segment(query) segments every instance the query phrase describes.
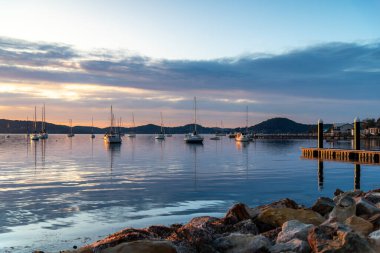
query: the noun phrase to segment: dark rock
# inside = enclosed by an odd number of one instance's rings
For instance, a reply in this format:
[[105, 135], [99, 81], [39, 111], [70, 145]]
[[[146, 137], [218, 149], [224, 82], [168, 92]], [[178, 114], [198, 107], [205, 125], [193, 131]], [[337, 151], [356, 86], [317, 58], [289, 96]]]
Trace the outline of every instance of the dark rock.
[[374, 204], [363, 198], [359, 198], [356, 202], [356, 215], [359, 216], [363, 215], [367, 215], [371, 216], [375, 214], [380, 213], [380, 209], [374, 205]]
[[123, 252], [144, 253], [177, 253], [177, 251], [175, 247], [171, 242], [167, 241], [145, 240], [139, 240], [141, 241], [125, 242], [113, 247], [111, 247], [101, 251], [103, 253], [119, 253]]
[[356, 214], [356, 206], [355, 202], [351, 197], [345, 196], [344, 196], [337, 201], [336, 205], [331, 212], [329, 216], [330, 219], [335, 219], [340, 222], [344, 222], [347, 218]]
[[327, 215], [328, 214], [332, 211], [335, 206], [335, 204], [333, 200], [329, 198], [325, 197], [320, 197], [313, 205], [311, 208], [313, 211], [317, 212], [323, 216]]
[[311, 248], [313, 252], [318, 253], [341, 253], [345, 252], [366, 253], [374, 253], [376, 252], [372, 249], [367, 240], [355, 233], [349, 228], [344, 225], [337, 223], [333, 223], [335, 224], [323, 225], [312, 228], [309, 232], [308, 237], [308, 241]]
[[220, 252], [227, 253], [234, 253], [239, 252], [243, 253], [247, 252], [256, 252], [254, 253], [263, 252], [268, 252], [270, 247], [271, 247], [271, 243], [268, 238], [261, 235], [251, 235], [235, 233], [216, 239], [213, 243], [214, 247]]
[[344, 191], [340, 190], [342, 189], [337, 188], [334, 193], [334, 196], [338, 196], [344, 193]]
[[249, 207], [248, 208], [245, 204], [239, 203], [234, 205], [228, 210], [228, 211], [224, 218], [226, 224], [234, 224], [241, 221], [246, 220], [251, 218], [251, 217], [248, 211]]
[[374, 204], [380, 203], [380, 192], [376, 192], [373, 191], [366, 193], [363, 198], [368, 201]]
[[282, 228], [280, 227], [278, 227], [276, 228], [262, 233], [260, 234], [268, 238], [271, 242], [275, 242], [278, 235], [281, 232]]
[[75, 245], [74, 244], [73, 249], [77, 249], [77, 246]]
[[171, 234], [179, 228], [171, 227], [162, 226], [154, 225], [156, 226], [151, 226], [146, 229], [146, 231], [156, 236], [156, 237], [164, 239], [171, 235]]
[[353, 191], [348, 191], [343, 193], [339, 195], [334, 197], [333, 199], [336, 204], [338, 203], [340, 199], [347, 197], [353, 198], [354, 199], [358, 197], [364, 196], [364, 193], [360, 190], [357, 190]]
[[250, 219], [246, 220], [244, 220], [235, 224], [232, 226], [227, 227], [224, 231], [224, 233], [229, 233], [238, 232], [242, 234], [251, 234], [256, 235], [260, 232], [259, 231], [255, 223]]
[[380, 229], [380, 214], [376, 214], [374, 215], [367, 219], [367, 220], [373, 224], [374, 228], [374, 230], [376, 230]]
[[294, 201], [288, 198], [286, 198], [261, 207], [264, 208], [268, 207], [275, 208], [287, 208], [298, 209], [299, 207], [299, 205]]

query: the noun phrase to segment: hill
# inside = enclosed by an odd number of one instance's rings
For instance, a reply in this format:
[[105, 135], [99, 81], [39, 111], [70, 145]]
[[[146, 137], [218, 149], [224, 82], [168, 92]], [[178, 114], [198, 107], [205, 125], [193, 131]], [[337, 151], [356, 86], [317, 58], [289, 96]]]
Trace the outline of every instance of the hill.
[[310, 125], [298, 123], [289, 119], [285, 118], [273, 118], [268, 120], [267, 120], [249, 128], [251, 132], [252, 131], [256, 133], [271, 134], [280, 134], [293, 133], [291, 134], [300, 133], [307, 133], [315, 131], [316, 127], [316, 125]]

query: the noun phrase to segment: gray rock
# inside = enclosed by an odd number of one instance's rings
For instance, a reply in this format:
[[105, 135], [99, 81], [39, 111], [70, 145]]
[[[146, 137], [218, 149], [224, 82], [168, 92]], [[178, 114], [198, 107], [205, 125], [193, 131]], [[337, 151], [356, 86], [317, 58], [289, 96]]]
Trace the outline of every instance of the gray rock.
[[371, 241], [373, 243], [378, 246], [380, 246], [380, 230], [377, 230], [373, 232], [368, 235], [368, 237]]
[[317, 199], [317, 200], [313, 205], [311, 208], [313, 211], [317, 212], [323, 216], [327, 215], [328, 214], [332, 211], [335, 206], [335, 204], [333, 200], [329, 198], [325, 197], [321, 197]]
[[247, 234], [233, 233], [231, 234], [214, 240], [213, 244], [214, 248], [221, 252], [226, 253], [249, 253], [262, 251], [267, 250], [268, 252], [271, 246], [271, 243], [268, 238], [261, 235], [253, 235]]
[[363, 198], [359, 198], [356, 202], [356, 214], [357, 216], [366, 215], [371, 216], [375, 214], [380, 213], [380, 209], [374, 205], [374, 204]]
[[291, 220], [287, 222], [285, 222], [282, 226], [282, 231], [279, 233], [277, 238], [276, 243], [285, 243], [295, 238], [305, 241], [307, 240], [308, 230], [314, 226], [311, 224], [306, 224], [302, 223], [297, 220]]
[[374, 204], [380, 203], [380, 192], [367, 192], [369, 193], [365, 194], [364, 199], [365, 199], [370, 202]]
[[284, 243], [278, 243], [273, 246], [270, 250], [271, 253], [281, 253], [286, 252], [305, 253], [310, 253], [311, 251], [311, 249], [309, 245], [306, 241], [300, 240], [296, 238], [288, 242]]
[[355, 201], [350, 197], [346, 196], [341, 198], [337, 201], [336, 205], [329, 215], [329, 219], [333, 219], [339, 222], [343, 222], [348, 218], [351, 216], [356, 214], [356, 206]]
[[360, 190], [357, 190], [353, 191], [348, 191], [340, 194], [334, 197], [333, 199], [336, 204], [343, 198], [348, 197], [355, 198], [363, 195], [363, 192]]

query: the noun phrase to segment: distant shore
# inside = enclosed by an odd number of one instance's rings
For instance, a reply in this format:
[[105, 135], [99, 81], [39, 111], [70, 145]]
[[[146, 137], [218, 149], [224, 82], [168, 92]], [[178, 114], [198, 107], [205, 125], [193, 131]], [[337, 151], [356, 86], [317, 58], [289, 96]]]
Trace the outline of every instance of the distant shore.
[[359, 190], [344, 192], [337, 189], [333, 198], [319, 197], [311, 207], [305, 207], [289, 199], [283, 199], [269, 204], [256, 207], [249, 207], [242, 203], [236, 204], [229, 209], [224, 217], [220, 218], [206, 216], [194, 218], [186, 224], [174, 224], [170, 226], [155, 225], [142, 229], [127, 228], [98, 241], [77, 249], [62, 251], [66, 253], [119, 252], [149, 253], [154, 252], [187, 253], [206, 252], [217, 253], [248, 252], [263, 253], [298, 252], [302, 253], [317, 252], [341, 252], [374, 253], [380, 251], [380, 189], [364, 192]]

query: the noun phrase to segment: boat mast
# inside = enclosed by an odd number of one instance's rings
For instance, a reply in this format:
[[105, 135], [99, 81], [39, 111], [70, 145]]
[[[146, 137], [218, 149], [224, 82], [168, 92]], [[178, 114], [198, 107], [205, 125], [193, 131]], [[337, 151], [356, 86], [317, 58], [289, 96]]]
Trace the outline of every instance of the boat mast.
[[133, 124], [134, 129], [135, 127], [135, 122], [134, 117], [134, 113], [132, 111]]
[[36, 133], [37, 132], [37, 128], [36, 115], [36, 105], [35, 107], [34, 120], [34, 132]]
[[92, 127], [91, 132], [93, 135], [93, 116], [92, 119]]
[[194, 114], [195, 112], [194, 117], [194, 131], [196, 135], [197, 129], [197, 124], [196, 120], [197, 120], [196, 108], [197, 110], [196, 105], [196, 97], [194, 97]]
[[26, 125], [27, 135], [29, 135], [29, 126], [28, 115], [27, 118]]
[[248, 106], [246, 106], [246, 132], [248, 135]]
[[163, 121], [162, 112], [160, 112], [161, 120], [161, 134], [163, 134]]

